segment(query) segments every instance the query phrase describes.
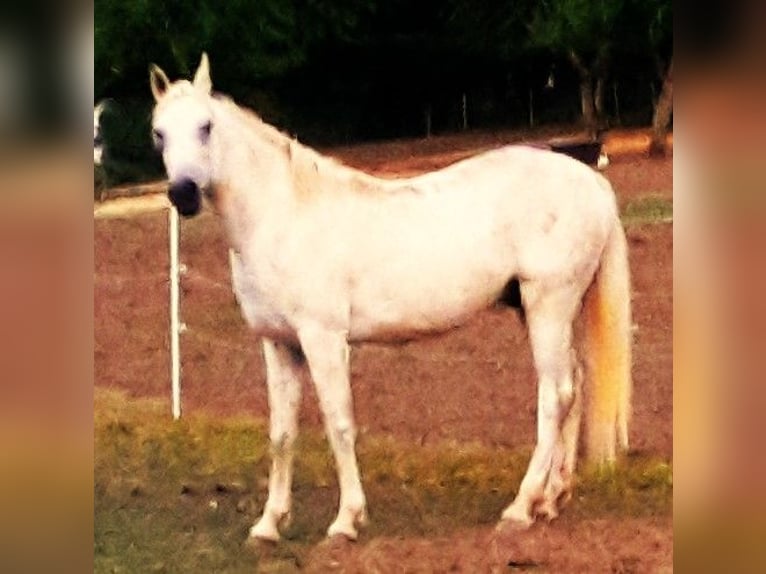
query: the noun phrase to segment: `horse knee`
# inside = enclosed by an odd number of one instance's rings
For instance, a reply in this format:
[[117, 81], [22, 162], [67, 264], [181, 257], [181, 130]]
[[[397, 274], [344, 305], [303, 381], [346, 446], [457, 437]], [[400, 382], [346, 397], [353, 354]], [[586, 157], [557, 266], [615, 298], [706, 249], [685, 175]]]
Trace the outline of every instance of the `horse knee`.
[[328, 434], [332, 443], [343, 449], [353, 449], [356, 438], [356, 428], [352, 421], [344, 420], [342, 421], [336, 421], [328, 424]]
[[558, 386], [558, 397], [563, 413], [568, 413], [574, 401], [575, 391], [574, 385], [572, 379], [569, 377], [565, 377]]
[[292, 453], [293, 446], [296, 437], [295, 434], [288, 431], [280, 431], [282, 430], [270, 433], [270, 447], [272, 456], [277, 457], [283, 457]]
[[569, 413], [574, 403], [576, 390], [573, 381], [571, 377], [565, 377], [557, 380], [555, 385], [541, 385], [540, 390], [540, 410], [542, 415], [549, 420], [555, 421], [560, 426]]

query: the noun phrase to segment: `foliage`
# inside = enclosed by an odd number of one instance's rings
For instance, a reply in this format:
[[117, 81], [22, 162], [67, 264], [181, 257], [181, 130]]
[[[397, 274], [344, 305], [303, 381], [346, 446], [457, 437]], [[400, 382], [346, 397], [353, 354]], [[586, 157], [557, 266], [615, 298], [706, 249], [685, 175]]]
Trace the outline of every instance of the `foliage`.
[[672, 4], [671, 0], [647, 0], [644, 4], [648, 18], [648, 40], [650, 48], [667, 59], [670, 59], [670, 52], [672, 52], [673, 26], [673, 21]]
[[240, 75], [254, 80], [279, 74], [300, 63], [304, 55], [300, 50], [299, 33], [293, 3], [276, 0], [232, 0], [222, 3], [206, 0], [141, 0], [129, 3], [118, 0], [97, 0], [95, 13], [96, 93], [107, 91], [111, 86], [119, 85], [122, 90], [130, 89], [126, 84], [140, 79], [140, 90], [146, 90], [146, 71], [149, 62], [156, 62], [175, 75], [189, 75], [202, 50], [209, 50], [221, 63], [217, 69], [225, 71], [237, 69]]
[[601, 57], [634, 54], [651, 55], [652, 50], [663, 49], [672, 35], [672, 4], [669, 0], [545, 0], [538, 4], [529, 27], [529, 40], [531, 46], [543, 48], [566, 55], [572, 50], [588, 61]]
[[[637, 68], [655, 67], [659, 59], [658, 52], [664, 50], [669, 28], [669, 17], [671, 6], [669, 0], [543, 0], [536, 9], [529, 28], [530, 46], [545, 49], [568, 60], [578, 74], [583, 117], [587, 130], [595, 136], [597, 129], [606, 125], [605, 97], [606, 81], [617, 65], [631, 65]], [[650, 74], [648, 84], [653, 84], [655, 74]]]
[[473, 3], [462, 0], [447, 0], [445, 9], [446, 29], [453, 41], [462, 49], [472, 53], [507, 60], [511, 60], [527, 54], [527, 25], [532, 15], [535, 2], [528, 0], [512, 3], [501, 0], [491, 0], [480, 3]]
[[530, 41], [533, 46], [538, 46], [565, 53], [573, 50], [577, 52], [594, 56], [608, 47], [613, 40], [613, 32], [616, 18], [624, 7], [626, 0], [547, 0], [540, 3], [530, 25]]
[[672, 220], [673, 214], [673, 207], [672, 200], [661, 194], [655, 194], [646, 195], [630, 202], [626, 205], [622, 211], [621, 217], [623, 224], [627, 226], [651, 224], [656, 223], [665, 223]]
[[[669, 0], [536, 0], [472, 2], [468, 0], [337, 0], [329, 3], [322, 0], [150, 0], [95, 0], [95, 99], [109, 97], [122, 105], [122, 122], [145, 125], [150, 101], [146, 69], [154, 61], [173, 78], [191, 75], [203, 50], [210, 54], [214, 87], [257, 111], [271, 122], [313, 144], [348, 143], [365, 139], [423, 135], [427, 121], [435, 134], [462, 128], [465, 97], [469, 127], [516, 127], [528, 124], [533, 101], [535, 122], [571, 123], [578, 118], [578, 76], [565, 60], [573, 49], [590, 65], [596, 55], [609, 54], [610, 77], [621, 86], [621, 119], [646, 123], [651, 118], [652, 82], [657, 80], [657, 54], [666, 62], [672, 42], [672, 6]], [[149, 157], [148, 137], [142, 136], [123, 145]], [[544, 87], [550, 70], [557, 69], [555, 90]]]

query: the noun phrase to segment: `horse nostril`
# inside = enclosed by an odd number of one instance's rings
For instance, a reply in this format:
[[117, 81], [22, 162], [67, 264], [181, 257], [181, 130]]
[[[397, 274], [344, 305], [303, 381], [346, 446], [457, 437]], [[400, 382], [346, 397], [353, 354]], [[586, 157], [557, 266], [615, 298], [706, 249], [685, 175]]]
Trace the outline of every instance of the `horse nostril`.
[[168, 193], [170, 201], [175, 205], [181, 215], [187, 217], [195, 216], [199, 211], [201, 206], [201, 200], [199, 188], [195, 182], [189, 179], [186, 179], [171, 183]]

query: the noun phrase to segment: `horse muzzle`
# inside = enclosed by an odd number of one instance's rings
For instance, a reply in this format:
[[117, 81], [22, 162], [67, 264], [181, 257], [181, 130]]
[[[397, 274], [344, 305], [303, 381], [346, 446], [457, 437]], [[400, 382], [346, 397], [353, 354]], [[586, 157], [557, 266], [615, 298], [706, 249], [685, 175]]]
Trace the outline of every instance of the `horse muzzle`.
[[177, 182], [172, 182], [169, 187], [168, 194], [171, 203], [177, 208], [179, 213], [185, 217], [191, 217], [197, 215], [201, 208], [201, 194], [198, 185], [193, 181], [189, 179], [184, 179]]

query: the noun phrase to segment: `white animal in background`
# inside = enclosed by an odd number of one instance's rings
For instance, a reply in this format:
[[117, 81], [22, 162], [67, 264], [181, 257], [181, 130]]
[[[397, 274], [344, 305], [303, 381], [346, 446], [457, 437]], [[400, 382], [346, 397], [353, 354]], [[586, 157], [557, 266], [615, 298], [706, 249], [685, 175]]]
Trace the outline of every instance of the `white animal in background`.
[[93, 116], [94, 120], [94, 165], [101, 165], [103, 157], [104, 147], [103, 139], [101, 131], [101, 126], [100, 119], [105, 106], [105, 102], [101, 102], [94, 107], [94, 112]]

